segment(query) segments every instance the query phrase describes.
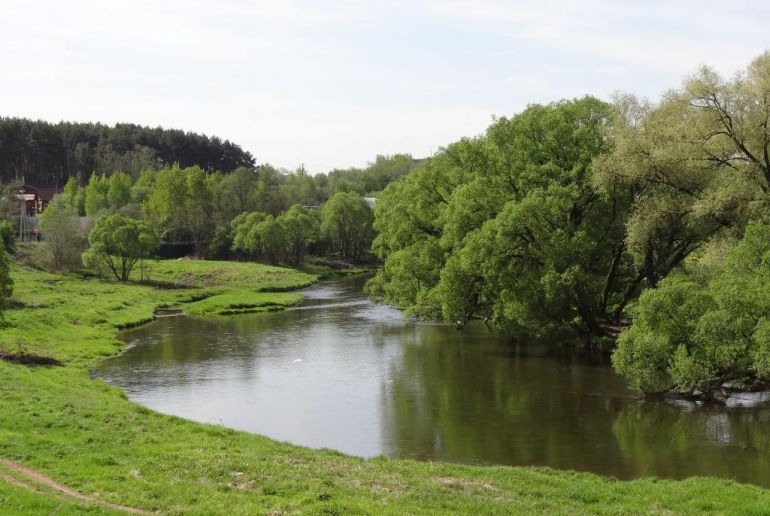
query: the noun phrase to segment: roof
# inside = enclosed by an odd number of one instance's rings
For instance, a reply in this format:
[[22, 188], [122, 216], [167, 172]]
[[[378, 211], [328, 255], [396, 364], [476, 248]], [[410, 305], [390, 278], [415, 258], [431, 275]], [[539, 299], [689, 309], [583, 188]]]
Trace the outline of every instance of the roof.
[[41, 200], [45, 202], [51, 200], [56, 194], [61, 193], [63, 189], [59, 187], [37, 187], [25, 184], [26, 185], [22, 185], [22, 189], [29, 194], [36, 194], [39, 198]]

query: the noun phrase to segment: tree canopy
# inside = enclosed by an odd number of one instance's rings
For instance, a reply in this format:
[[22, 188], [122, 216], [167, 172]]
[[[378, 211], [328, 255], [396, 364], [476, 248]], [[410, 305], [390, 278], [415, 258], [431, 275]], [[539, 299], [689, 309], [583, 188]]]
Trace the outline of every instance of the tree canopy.
[[114, 214], [99, 218], [89, 236], [90, 247], [84, 254], [83, 258], [86, 265], [94, 267], [100, 270], [106, 267], [119, 281], [127, 281], [136, 263], [143, 259], [147, 258], [157, 249], [159, 241], [157, 234], [147, 222], [129, 218], [119, 214]]

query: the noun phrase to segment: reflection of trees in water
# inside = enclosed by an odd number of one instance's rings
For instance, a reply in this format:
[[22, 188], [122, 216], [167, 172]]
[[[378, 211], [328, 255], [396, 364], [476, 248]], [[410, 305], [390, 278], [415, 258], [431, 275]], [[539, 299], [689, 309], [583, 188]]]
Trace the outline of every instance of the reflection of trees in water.
[[715, 475], [770, 486], [770, 410], [739, 410], [714, 407], [678, 407], [662, 402], [641, 402], [619, 387], [618, 379], [607, 366], [588, 364], [571, 356], [548, 355], [531, 348], [507, 353], [505, 347], [479, 342], [474, 334], [438, 327], [419, 329], [403, 340], [403, 354], [391, 359], [382, 392], [383, 434], [387, 454], [420, 458], [515, 464], [532, 464], [591, 471], [627, 479], [649, 475], [679, 478], [697, 475]]
[[[288, 312], [263, 314], [250, 314], [220, 319], [201, 319], [182, 317], [161, 319], [150, 325], [129, 332], [124, 336], [127, 341], [141, 343], [95, 369], [98, 374], [103, 373], [113, 381], [127, 389], [143, 387], [148, 388], [153, 385], [174, 386], [189, 386], [214, 379], [252, 377], [258, 373], [261, 356], [285, 353], [286, 335], [290, 332], [309, 332], [320, 314], [307, 313], [300, 316]], [[292, 343], [300, 343], [303, 339], [295, 338]]]
[[602, 368], [534, 355], [525, 358], [514, 353], [504, 356], [505, 349], [494, 334], [475, 331], [456, 332], [445, 327], [424, 327], [409, 340], [403, 340], [403, 354], [392, 360], [383, 391], [383, 435], [388, 454], [422, 458], [516, 464], [538, 464], [615, 473], [619, 466], [612, 461], [617, 457], [611, 425], [614, 415], [621, 407], [618, 398], [594, 396], [596, 389], [614, 382], [615, 378]]
[[679, 478], [688, 476], [703, 475], [720, 476], [770, 486], [770, 441], [767, 437], [770, 433], [770, 412], [766, 409], [729, 409], [719, 406], [691, 408], [675, 406], [667, 402], [651, 402], [628, 404], [617, 417], [612, 427], [622, 454], [628, 458], [629, 474], [633, 476], [655, 475]]

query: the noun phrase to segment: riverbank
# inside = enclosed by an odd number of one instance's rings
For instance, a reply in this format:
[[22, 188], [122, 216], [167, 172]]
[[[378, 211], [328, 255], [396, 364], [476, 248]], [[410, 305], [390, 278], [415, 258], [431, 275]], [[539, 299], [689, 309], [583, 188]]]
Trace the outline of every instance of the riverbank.
[[[271, 512], [347, 513], [526, 512], [747, 512], [762, 513], [770, 504], [770, 491], [722, 480], [697, 478], [680, 481], [650, 479], [622, 482], [590, 474], [558, 471], [543, 468], [485, 467], [386, 459], [363, 460], [326, 450], [312, 450], [213, 425], [200, 424], [154, 413], [127, 400], [123, 393], [89, 377], [88, 369], [104, 357], [118, 352], [123, 344], [116, 337], [116, 330], [150, 320], [158, 306], [181, 306], [184, 310], [207, 300], [220, 308], [236, 288], [258, 297], [268, 290], [303, 286], [315, 278], [295, 271], [245, 263], [182, 261], [159, 262], [149, 273], [156, 285], [123, 284], [74, 276], [53, 275], [18, 266], [14, 270], [16, 293], [13, 306], [6, 314], [8, 326], [0, 332], [1, 344], [11, 352], [48, 356], [62, 362], [63, 366], [30, 366], [0, 360], [0, 456], [45, 475], [92, 499], [75, 499], [34, 481], [13, 483], [14, 475], [0, 468], [0, 512], [43, 514], [61, 506], [60, 515], [86, 509], [110, 512], [100, 501], [152, 512], [249, 514]], [[36, 493], [16, 484], [27, 483], [38, 489]]]

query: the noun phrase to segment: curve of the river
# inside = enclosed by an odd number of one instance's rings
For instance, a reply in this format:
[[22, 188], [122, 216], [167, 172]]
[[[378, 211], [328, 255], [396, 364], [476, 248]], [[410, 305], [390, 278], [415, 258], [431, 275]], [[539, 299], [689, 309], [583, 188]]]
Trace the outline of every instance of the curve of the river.
[[203, 422], [214, 423], [312, 447], [326, 447], [365, 457], [379, 455], [486, 464], [537, 465], [594, 472], [625, 479], [653, 475], [675, 478], [709, 474], [770, 487], [770, 409], [761, 406], [743, 407], [739, 397], [732, 407], [707, 407], [674, 401], [641, 402], [610, 369], [606, 358], [512, 342], [479, 323], [458, 331], [450, 326], [405, 320], [398, 310], [369, 302], [362, 293], [363, 277], [324, 282], [302, 292], [306, 300], [300, 308], [277, 313], [244, 315], [211, 320], [182, 317], [164, 318], [122, 335], [130, 346], [120, 355], [104, 361], [92, 373], [125, 391], [131, 399], [154, 410]]

